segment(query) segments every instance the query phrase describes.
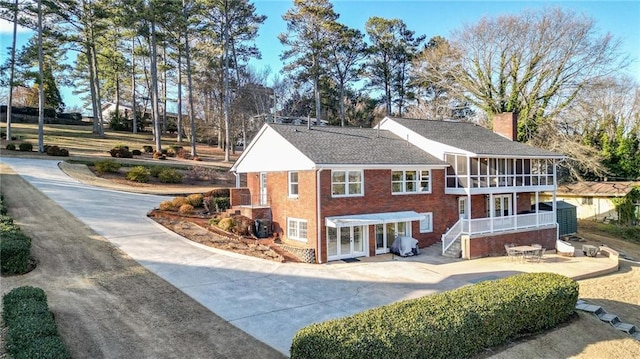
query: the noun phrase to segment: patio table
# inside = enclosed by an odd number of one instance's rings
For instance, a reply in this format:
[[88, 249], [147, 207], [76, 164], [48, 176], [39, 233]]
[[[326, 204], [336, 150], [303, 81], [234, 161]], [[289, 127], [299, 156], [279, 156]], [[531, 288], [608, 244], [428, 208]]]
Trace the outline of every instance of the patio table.
[[520, 246], [510, 247], [510, 250], [522, 254], [522, 258], [523, 260], [534, 256], [538, 253], [540, 252], [541, 248], [533, 246], [527, 245], [524, 245]]

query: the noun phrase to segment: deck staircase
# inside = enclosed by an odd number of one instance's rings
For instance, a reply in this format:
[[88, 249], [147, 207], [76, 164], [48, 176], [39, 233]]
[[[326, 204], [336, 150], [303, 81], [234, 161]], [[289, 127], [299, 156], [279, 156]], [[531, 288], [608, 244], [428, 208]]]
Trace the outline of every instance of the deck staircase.
[[458, 238], [453, 241], [453, 242], [446, 250], [442, 255], [446, 257], [455, 258], [460, 258], [462, 254], [461, 243], [461, 238], [459, 235]]
[[625, 332], [640, 342], [640, 329], [632, 324], [627, 323], [623, 323], [617, 315], [608, 313], [601, 306], [590, 304], [583, 300], [578, 300], [576, 305], [576, 309], [593, 314], [597, 317], [602, 321], [610, 324], [614, 328], [621, 331]]

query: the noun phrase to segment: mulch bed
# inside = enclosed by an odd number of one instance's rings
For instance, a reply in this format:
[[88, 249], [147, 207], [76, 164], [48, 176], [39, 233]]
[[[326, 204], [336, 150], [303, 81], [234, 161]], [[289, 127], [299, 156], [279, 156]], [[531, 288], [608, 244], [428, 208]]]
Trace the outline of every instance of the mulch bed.
[[266, 259], [278, 262], [301, 262], [296, 256], [280, 247], [276, 242], [274, 238], [269, 238], [259, 239], [251, 237], [244, 237], [225, 232], [214, 226], [209, 225], [209, 220], [213, 217], [204, 215], [184, 216], [175, 212], [153, 209], [147, 216], [170, 230], [190, 240], [207, 246], [245, 255]]

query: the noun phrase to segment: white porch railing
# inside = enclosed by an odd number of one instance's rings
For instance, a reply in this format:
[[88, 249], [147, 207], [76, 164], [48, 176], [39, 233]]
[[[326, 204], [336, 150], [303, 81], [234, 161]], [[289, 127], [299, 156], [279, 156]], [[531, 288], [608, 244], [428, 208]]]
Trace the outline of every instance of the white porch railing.
[[444, 234], [442, 235], [443, 249], [443, 253], [451, 246], [460, 235], [464, 234], [473, 235], [525, 229], [555, 224], [556, 220], [554, 212], [549, 211], [545, 212], [491, 218], [461, 219]]

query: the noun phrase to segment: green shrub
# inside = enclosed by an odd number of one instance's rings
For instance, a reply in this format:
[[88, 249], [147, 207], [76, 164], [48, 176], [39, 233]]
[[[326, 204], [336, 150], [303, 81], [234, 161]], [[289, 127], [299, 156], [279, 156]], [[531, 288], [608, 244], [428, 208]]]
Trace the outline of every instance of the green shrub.
[[183, 205], [186, 204], [188, 204], [188, 201], [186, 197], [175, 197], [174, 199], [173, 197], [172, 203], [174, 207], [178, 208]]
[[158, 178], [160, 182], [165, 183], [181, 183], [182, 181], [182, 174], [175, 169], [173, 168], [165, 168], [158, 174]]
[[126, 179], [130, 181], [133, 181], [141, 183], [145, 183], [149, 181], [150, 173], [149, 169], [143, 166], [136, 166], [129, 170], [126, 174]]
[[150, 173], [151, 176], [157, 178], [158, 178], [159, 174], [163, 171], [165, 167], [158, 165], [157, 166], [153, 166], [149, 167]]
[[50, 314], [45, 296], [44, 300], [32, 297], [26, 297], [19, 301], [9, 301], [9, 308], [3, 311], [2, 316], [3, 321], [7, 326], [11, 326], [16, 320], [20, 320], [20, 318], [28, 316], [45, 316]]
[[59, 147], [55, 145], [51, 146], [46, 147], [46, 153], [51, 156], [56, 156], [66, 157], [70, 156], [68, 150]]
[[70, 359], [71, 357], [64, 343], [59, 336], [55, 336], [37, 337], [30, 341], [28, 346], [24, 348], [18, 353], [13, 355], [13, 359], [31, 359], [36, 358], [59, 359]]
[[29, 263], [30, 253], [30, 240], [24, 239], [28, 237], [22, 235], [24, 238], [7, 238], [9, 234], [5, 233], [2, 240], [0, 240], [0, 272], [3, 274], [22, 274], [27, 272]]
[[109, 152], [112, 157], [119, 158], [132, 158], [133, 156], [128, 147], [129, 146], [119, 145], [109, 151]]
[[204, 196], [201, 194], [192, 194], [187, 196], [187, 200], [189, 204], [196, 208], [202, 207], [203, 205]]
[[534, 333], [551, 328], [564, 321], [573, 313], [578, 295], [578, 284], [569, 278], [553, 273], [527, 273], [492, 281], [488, 281], [438, 294], [400, 302], [366, 311], [349, 317], [311, 325], [301, 329], [294, 336], [290, 352], [292, 358], [462, 358], [470, 357], [486, 348], [497, 346], [521, 334]]
[[17, 359], [47, 358], [64, 359], [70, 358], [67, 348], [59, 337], [53, 315], [48, 308], [46, 294], [42, 289], [28, 286], [24, 286], [13, 289], [2, 297], [3, 307], [3, 317], [4, 323], [8, 327], [5, 346], [8, 353], [12, 358]]
[[152, 146], [146, 145], [143, 146], [143, 151], [146, 153], [152, 153], [153, 151], [153, 150]]
[[230, 208], [230, 198], [228, 197], [215, 197], [211, 199], [210, 208], [215, 209], [216, 212], [222, 212]]
[[235, 222], [233, 219], [233, 218], [228, 217], [220, 220], [217, 225], [218, 225], [218, 227], [225, 231], [229, 231], [235, 226]]
[[9, 143], [8, 145], [7, 143], [6, 149], [8, 150], [15, 151], [16, 149], [16, 148], [15, 144], [11, 143]]
[[114, 160], [110, 159], [106, 159], [108, 160], [103, 160], [95, 162], [95, 168], [97, 172], [102, 173], [116, 173], [121, 168], [121, 164], [120, 164]]
[[211, 226], [218, 226], [219, 223], [221, 219], [222, 218], [216, 217], [209, 219], [208, 224]]
[[30, 152], [33, 150], [33, 146], [31, 143], [25, 142], [23, 142], [19, 144], [19, 150], [25, 152]]
[[5, 213], [0, 215], [0, 224], [5, 225], [9, 225], [13, 226], [13, 219], [11, 216], [7, 215], [6, 216], [6, 211]]
[[[28, 299], [33, 299], [46, 302], [47, 298], [46, 293], [40, 288], [29, 286], [21, 286], [23, 287], [18, 287], [5, 294], [2, 298], [4, 311], [11, 311], [16, 304]], [[3, 320], [7, 321], [4, 316], [5, 314], [3, 311]]]
[[135, 156], [139, 156], [143, 153], [140, 150], [136, 149], [135, 149], [131, 151], [133, 153], [131, 154]]

